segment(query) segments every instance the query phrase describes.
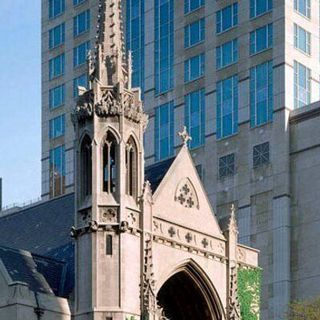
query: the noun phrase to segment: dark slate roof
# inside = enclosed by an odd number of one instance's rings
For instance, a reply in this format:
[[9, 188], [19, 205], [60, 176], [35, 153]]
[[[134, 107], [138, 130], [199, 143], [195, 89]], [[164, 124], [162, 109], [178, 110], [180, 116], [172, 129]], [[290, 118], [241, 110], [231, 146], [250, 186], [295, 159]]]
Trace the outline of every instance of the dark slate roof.
[[[70, 236], [70, 229], [74, 222], [74, 194], [68, 194], [68, 195], [44, 202], [34, 206], [21, 209], [20, 211], [0, 217], [0, 246], [9, 247], [17, 250], [3, 249], [1, 251], [0, 258], [5, 260], [6, 268], [16, 281], [27, 282], [32, 290], [45, 292], [51, 288], [56, 295], [64, 297], [68, 297], [71, 293], [74, 287], [74, 244]], [[174, 157], [154, 164], [145, 168], [145, 179], [151, 183], [151, 188], [153, 192], [156, 190], [175, 158]], [[44, 285], [44, 280], [41, 275], [43, 275], [50, 287]], [[17, 266], [21, 263], [20, 270]], [[36, 273], [32, 276], [34, 270]]]
[[[70, 236], [70, 229], [74, 221], [74, 194], [68, 194], [68, 195], [44, 202], [34, 206], [23, 209], [20, 211], [0, 218], [0, 246], [9, 247], [15, 249], [20, 249], [32, 252], [39, 271], [44, 275], [54, 291], [59, 293], [60, 296], [67, 296], [72, 292], [74, 285], [74, 245]], [[61, 271], [61, 265], [52, 263], [35, 256], [37, 255], [54, 259], [65, 263], [65, 269]]]
[[151, 186], [152, 192], [156, 192], [155, 191], [159, 185], [175, 159], [175, 157], [173, 157], [160, 162], [158, 162], [145, 168], [145, 180], [150, 182]]
[[[64, 263], [47, 258], [38, 256], [33, 256], [30, 252], [23, 250], [18, 250], [0, 246], [0, 258], [13, 282], [22, 282], [27, 284], [32, 291], [59, 295], [59, 285], [57, 279], [60, 279], [65, 267]], [[52, 281], [48, 281], [41, 272], [44, 266], [45, 266], [47, 270], [53, 271], [53, 275], [56, 279], [52, 277], [49, 279]]]

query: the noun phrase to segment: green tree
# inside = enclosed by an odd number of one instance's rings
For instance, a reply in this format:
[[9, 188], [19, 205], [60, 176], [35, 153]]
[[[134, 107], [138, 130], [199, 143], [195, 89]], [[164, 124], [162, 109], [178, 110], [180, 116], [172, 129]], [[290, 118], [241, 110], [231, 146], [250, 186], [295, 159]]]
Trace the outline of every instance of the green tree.
[[320, 297], [311, 300], [301, 301], [296, 301], [291, 304], [290, 307], [288, 315], [288, 320], [319, 320], [320, 318]]

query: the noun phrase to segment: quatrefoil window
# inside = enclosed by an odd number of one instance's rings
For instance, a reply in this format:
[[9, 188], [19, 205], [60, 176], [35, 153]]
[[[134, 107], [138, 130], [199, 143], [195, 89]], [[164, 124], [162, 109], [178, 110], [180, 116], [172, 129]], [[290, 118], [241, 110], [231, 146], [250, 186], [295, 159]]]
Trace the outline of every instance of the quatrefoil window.
[[194, 187], [191, 182], [188, 178], [184, 178], [178, 185], [177, 190], [175, 196], [175, 201], [186, 208], [199, 208], [199, 203], [197, 195]]

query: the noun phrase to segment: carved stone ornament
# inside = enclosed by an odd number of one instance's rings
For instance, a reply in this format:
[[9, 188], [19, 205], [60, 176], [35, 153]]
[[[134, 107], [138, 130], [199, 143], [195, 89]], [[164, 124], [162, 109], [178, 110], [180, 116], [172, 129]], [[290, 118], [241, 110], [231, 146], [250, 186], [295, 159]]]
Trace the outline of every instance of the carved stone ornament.
[[120, 115], [121, 111], [120, 105], [116, 99], [117, 93], [115, 92], [115, 88], [111, 87], [113, 88], [108, 88], [103, 91], [101, 100], [95, 105], [95, 110], [96, 114], [100, 117], [104, 117], [111, 116]]
[[75, 109], [73, 111], [72, 116], [72, 120], [73, 122], [78, 121], [83, 121], [88, 118], [92, 117], [93, 113], [93, 106], [94, 102], [93, 99], [93, 94], [92, 90], [88, 90], [81, 94], [78, 99]]
[[99, 209], [100, 215], [100, 221], [103, 223], [116, 223], [117, 221], [117, 208], [107, 207], [103, 207]]
[[197, 195], [195, 189], [189, 179], [185, 178], [182, 182], [180, 182], [176, 192], [175, 199], [175, 201], [179, 203], [186, 208], [195, 208], [199, 209], [199, 203]]
[[155, 315], [157, 311], [157, 307], [155, 291], [155, 283], [153, 269], [153, 264], [152, 241], [152, 234], [146, 232], [144, 236], [145, 237], [144, 246], [144, 254], [143, 277], [142, 293], [143, 303], [143, 313], [146, 319], [150, 315]]
[[238, 292], [237, 273], [237, 269], [236, 267], [232, 267], [230, 271], [230, 277], [229, 282], [230, 286], [229, 293], [229, 319], [232, 320], [241, 320], [240, 307], [238, 296]]

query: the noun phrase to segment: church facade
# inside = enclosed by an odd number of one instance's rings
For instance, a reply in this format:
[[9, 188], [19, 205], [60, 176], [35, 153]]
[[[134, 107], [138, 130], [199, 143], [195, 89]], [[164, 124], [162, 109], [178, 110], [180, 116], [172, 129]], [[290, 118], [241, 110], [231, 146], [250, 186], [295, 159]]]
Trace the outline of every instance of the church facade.
[[97, 41], [94, 53], [88, 56], [89, 90], [79, 87], [80, 95], [72, 117], [75, 128], [76, 189], [74, 196], [69, 195], [43, 203], [39, 206], [1, 218], [0, 227], [3, 236], [0, 242], [0, 320], [26, 319], [30, 320], [73, 319], [77, 320], [196, 319], [211, 320], [244, 319], [249, 315], [254, 319], [259, 319], [259, 288], [260, 274], [257, 250], [239, 244], [235, 207], [230, 208], [230, 219], [219, 225], [197, 172], [188, 149], [189, 136], [185, 129], [180, 134], [183, 144], [176, 157], [145, 168], [144, 159], [143, 134], [148, 122], [140, 97], [140, 90], [131, 87], [131, 60], [124, 55], [120, 1], [102, 1], [99, 10]]

